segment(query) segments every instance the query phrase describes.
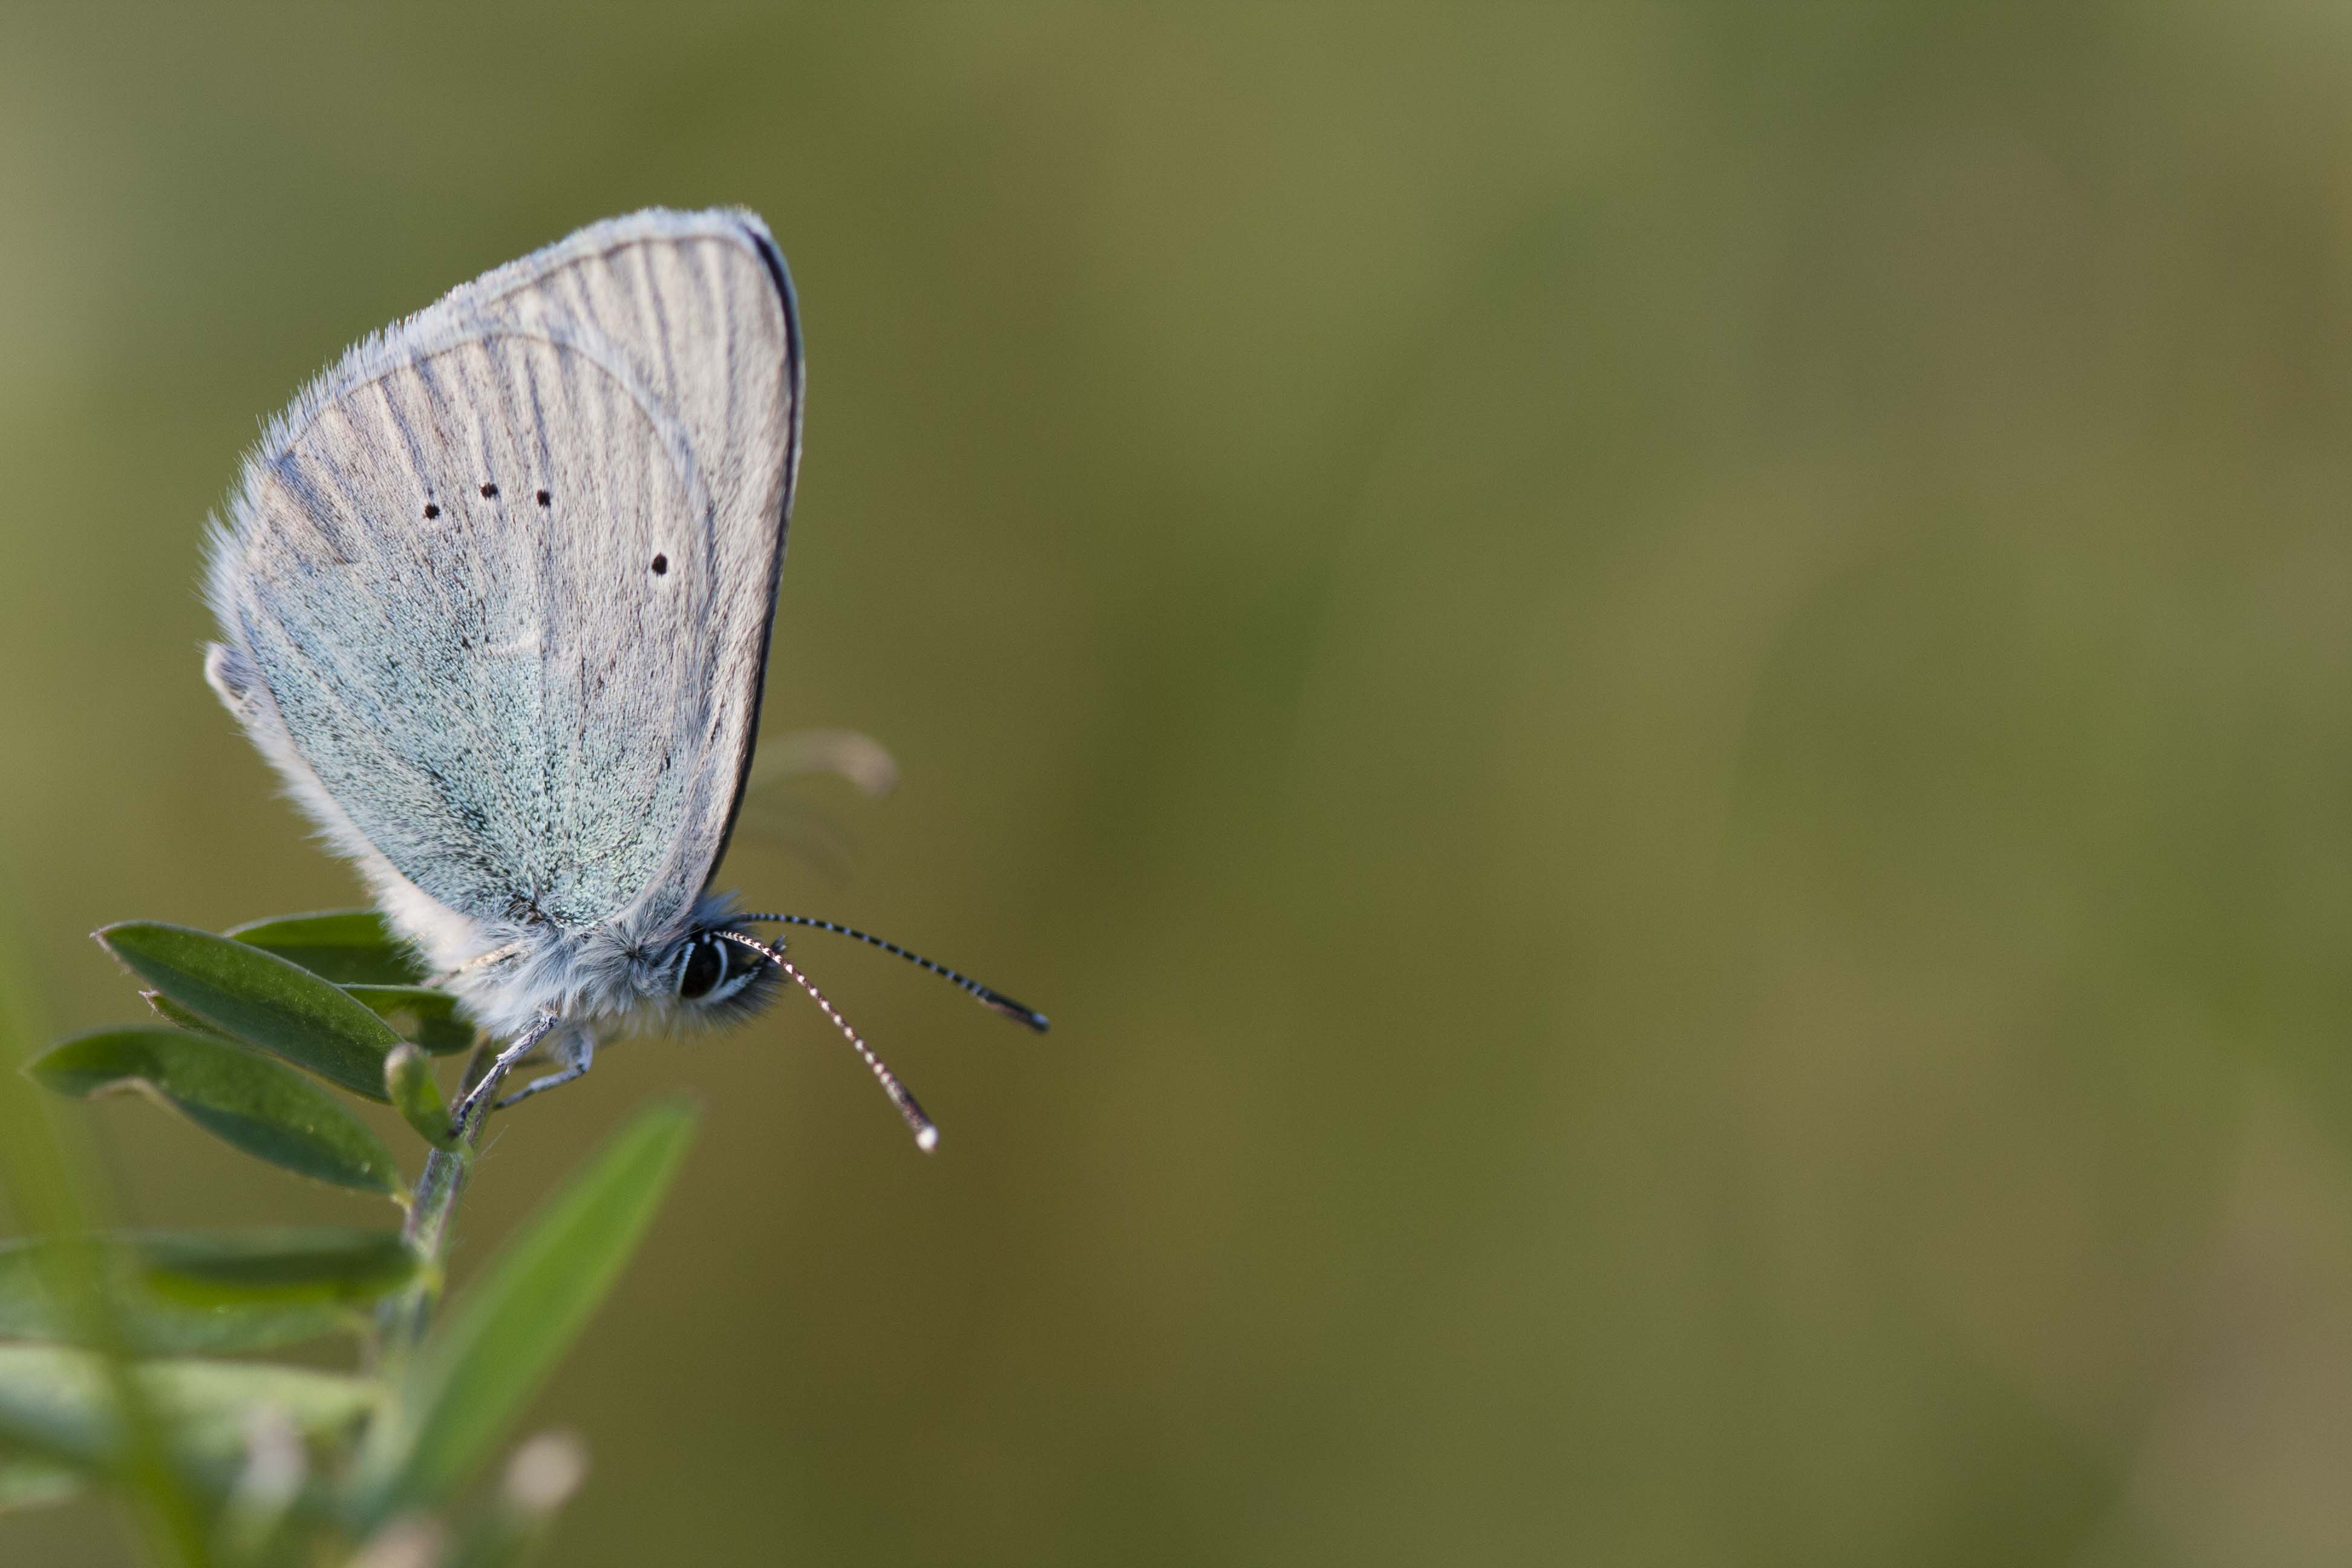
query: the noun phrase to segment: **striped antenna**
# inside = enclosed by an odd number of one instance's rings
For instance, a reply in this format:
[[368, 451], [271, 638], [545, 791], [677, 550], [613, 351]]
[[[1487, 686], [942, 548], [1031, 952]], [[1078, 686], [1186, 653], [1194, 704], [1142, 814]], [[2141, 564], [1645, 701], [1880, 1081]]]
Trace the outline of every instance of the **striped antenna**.
[[714, 930], [711, 934], [758, 952], [800, 986], [851, 1043], [914, 1133], [918, 1148], [928, 1153], [937, 1149], [939, 1131], [906, 1087], [811, 981], [777, 950], [744, 933], [721, 928]]
[[886, 940], [838, 923], [812, 917], [774, 913], [741, 914], [730, 917], [738, 921], [776, 923], [809, 927], [852, 938], [908, 961], [961, 988], [987, 1006], [1043, 1034], [1051, 1026], [1047, 1016], [961, 973]]

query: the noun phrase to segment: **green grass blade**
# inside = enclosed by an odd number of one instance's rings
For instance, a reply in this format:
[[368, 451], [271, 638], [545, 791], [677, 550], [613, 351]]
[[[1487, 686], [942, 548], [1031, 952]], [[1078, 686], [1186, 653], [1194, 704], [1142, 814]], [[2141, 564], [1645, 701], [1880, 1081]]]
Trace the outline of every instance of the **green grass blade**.
[[238, 941], [163, 922], [133, 921], [103, 927], [95, 937], [124, 964], [173, 1002], [236, 1037], [367, 1099], [383, 1100], [383, 1060], [399, 1038], [372, 1009], [298, 964]]
[[477, 1040], [477, 1029], [457, 1008], [457, 999], [448, 993], [425, 986], [352, 984], [343, 986], [347, 993], [380, 1016], [399, 1035], [433, 1055], [452, 1055], [470, 1049]]
[[411, 949], [392, 932], [376, 910], [347, 910], [268, 919], [238, 926], [226, 934], [242, 942], [270, 952], [338, 984], [418, 984], [429, 977]]
[[693, 1131], [694, 1112], [680, 1104], [649, 1107], [604, 1145], [530, 1221], [417, 1352], [398, 1380], [394, 1407], [371, 1430], [360, 1473], [360, 1512], [373, 1521], [400, 1507], [444, 1499], [464, 1481], [515, 1419], [602, 1300], [655, 1215]]
[[43, 1032], [27, 1026], [33, 992], [16, 959], [12, 883], [0, 866], [0, 1181], [17, 1222], [49, 1239], [55, 1253], [46, 1283], [85, 1342], [95, 1348], [91, 1364], [114, 1402], [126, 1433], [117, 1473], [150, 1558], [160, 1568], [205, 1568], [211, 1559], [199, 1510], [170, 1463], [155, 1414], [124, 1357], [125, 1342], [108, 1289], [102, 1255], [88, 1237], [91, 1227], [80, 1193], [79, 1141], [55, 1121], [21, 1070], [30, 1066], [29, 1042]]
[[152, 1094], [227, 1142], [257, 1157], [315, 1179], [359, 1190], [394, 1194], [403, 1188], [398, 1165], [373, 1132], [334, 1099], [299, 1074], [237, 1047], [212, 1037], [156, 1027], [122, 1027], [77, 1037], [52, 1047], [27, 1065], [29, 1076], [51, 1090], [79, 1100], [131, 1089]]

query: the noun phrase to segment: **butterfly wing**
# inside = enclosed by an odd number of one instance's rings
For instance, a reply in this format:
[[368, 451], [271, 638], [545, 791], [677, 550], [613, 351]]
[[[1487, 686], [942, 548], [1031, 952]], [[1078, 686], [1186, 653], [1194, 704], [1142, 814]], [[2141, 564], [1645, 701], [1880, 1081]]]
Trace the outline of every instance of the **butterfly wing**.
[[214, 683], [334, 842], [358, 859], [393, 914], [438, 963], [457, 963], [512, 930], [605, 928], [626, 942], [657, 938], [687, 917], [722, 854], [752, 750], [776, 582], [797, 460], [802, 358], [789, 281], [766, 227], [750, 214], [653, 212], [601, 223], [469, 284], [353, 352], [298, 399], [251, 457], [215, 545], [208, 589], [226, 635], [207, 662]]

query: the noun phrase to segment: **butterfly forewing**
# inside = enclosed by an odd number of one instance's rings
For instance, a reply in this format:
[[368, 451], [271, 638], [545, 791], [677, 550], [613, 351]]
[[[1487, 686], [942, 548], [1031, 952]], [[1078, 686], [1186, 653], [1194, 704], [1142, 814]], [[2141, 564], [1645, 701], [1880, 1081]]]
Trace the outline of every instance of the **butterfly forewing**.
[[214, 595], [263, 690], [231, 701], [329, 826], [336, 811], [403, 878], [446, 909], [476, 921], [543, 920], [566, 929], [624, 919], [640, 930], [668, 923], [699, 893], [719, 857], [752, 737], [797, 441], [798, 350], [788, 290], [763, 229], [743, 214], [646, 214], [596, 226], [479, 280], [355, 352], [296, 404], [252, 460], [214, 573]]

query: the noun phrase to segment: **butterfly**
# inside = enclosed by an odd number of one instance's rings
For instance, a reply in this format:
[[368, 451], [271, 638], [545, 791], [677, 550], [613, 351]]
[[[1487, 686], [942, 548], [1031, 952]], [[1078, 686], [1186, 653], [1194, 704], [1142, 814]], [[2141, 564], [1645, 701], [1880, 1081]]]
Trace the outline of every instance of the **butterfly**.
[[383, 912], [502, 1047], [456, 1110], [461, 1126], [483, 1113], [509, 1069], [537, 1053], [557, 1068], [495, 1104], [502, 1107], [587, 1072], [599, 1034], [676, 1020], [747, 1016], [789, 978], [847, 1036], [927, 1151], [938, 1131], [905, 1087], [782, 951], [747, 928], [771, 923], [835, 930], [919, 963], [1041, 1032], [1043, 1015], [892, 943], [814, 917], [746, 913], [713, 887], [751, 767], [774, 604], [801, 449], [804, 360], [794, 296], [783, 258], [764, 222], [746, 210], [650, 210], [601, 222], [488, 273], [352, 348], [268, 426], [209, 537], [205, 591], [222, 635], [205, 652], [206, 679], [334, 849], [354, 861]]

